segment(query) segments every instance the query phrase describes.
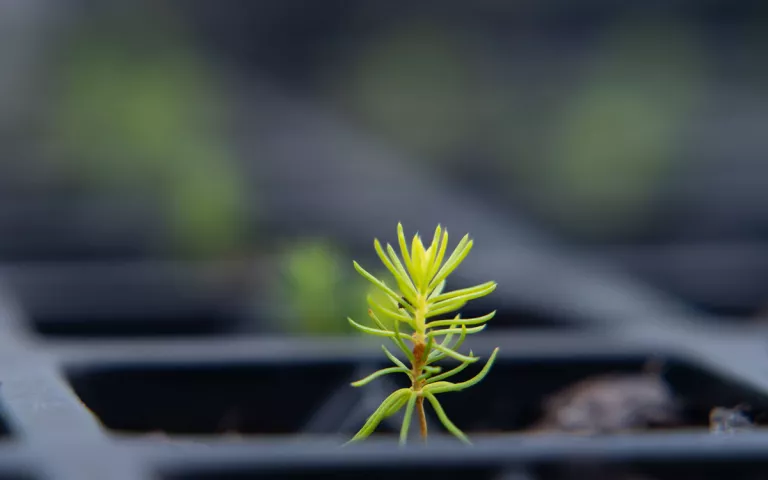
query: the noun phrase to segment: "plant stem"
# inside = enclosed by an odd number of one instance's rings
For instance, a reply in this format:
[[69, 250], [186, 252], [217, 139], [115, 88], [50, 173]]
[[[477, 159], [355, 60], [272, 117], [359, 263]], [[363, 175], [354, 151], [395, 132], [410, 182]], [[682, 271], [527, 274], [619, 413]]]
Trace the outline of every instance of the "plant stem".
[[[421, 374], [426, 361], [425, 343], [422, 341], [414, 344], [413, 353], [414, 358], [412, 374], [414, 379], [413, 382], [412, 387], [415, 392], [419, 392], [425, 384], [424, 380], [416, 380]], [[427, 438], [427, 426], [425, 413], [423, 405], [423, 397], [419, 396], [416, 401], [416, 409], [419, 420], [421, 436], [425, 442]]]
[[420, 430], [422, 439], [426, 444], [427, 438], [427, 425], [425, 413], [423, 403], [424, 399], [423, 396], [419, 396], [416, 401], [416, 407], [419, 420], [420, 424]]
[[[426, 349], [425, 337], [423, 331], [417, 330], [413, 336], [413, 358], [412, 369], [413, 381], [412, 388], [414, 392], [419, 392], [425, 384], [425, 380], [416, 380], [421, 376], [429, 354]], [[419, 420], [421, 436], [425, 443], [427, 439], [427, 425], [423, 402], [423, 398], [420, 394], [416, 401], [416, 410]], [[418, 327], [424, 325], [426, 314], [426, 300], [420, 296], [418, 299], [418, 307], [415, 313], [415, 325]]]

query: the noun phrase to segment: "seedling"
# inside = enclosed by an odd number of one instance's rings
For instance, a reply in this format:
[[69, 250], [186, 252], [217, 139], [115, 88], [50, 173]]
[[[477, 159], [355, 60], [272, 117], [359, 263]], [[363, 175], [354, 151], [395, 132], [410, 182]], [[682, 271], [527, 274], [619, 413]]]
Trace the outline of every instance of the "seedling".
[[[444, 293], [446, 279], [467, 256], [474, 244], [468, 235], [464, 236], [448, 259], [444, 262], [449, 234], [438, 225], [429, 248], [425, 248], [418, 234], [414, 235], [409, 252], [402, 225], [398, 223], [398, 236], [402, 262], [391, 245], [386, 244], [386, 252], [378, 240], [374, 239], [374, 247], [380, 259], [393, 276], [397, 287], [392, 288], [354, 262], [355, 269], [384, 293], [383, 300], [368, 296], [369, 315], [378, 328], [364, 326], [348, 318], [351, 325], [364, 333], [390, 338], [410, 362], [410, 368], [383, 345], [384, 354], [395, 366], [379, 370], [351, 385], [358, 388], [386, 374], [401, 373], [407, 375], [411, 382], [411, 387], [398, 389], [386, 398], [349, 443], [361, 440], [372, 434], [380, 423], [405, 407], [399, 442], [402, 446], [406, 443], [414, 410], [419, 420], [421, 436], [426, 442], [428, 428], [424, 408], [424, 398], [430, 403], [439, 420], [446, 429], [465, 443], [470, 443], [466, 435], [449, 419], [437, 398], [438, 394], [463, 390], [480, 382], [488, 373], [498, 352], [496, 348], [483, 368], [474, 378], [458, 383], [446, 381], [480, 359], [470, 351], [468, 356], [458, 352], [467, 335], [482, 331], [496, 312], [492, 312], [482, 317], [463, 319], [458, 315], [449, 320], [437, 318], [461, 309], [468, 301], [490, 294], [497, 286], [493, 281], [469, 288]], [[461, 362], [458, 366], [443, 373], [435, 363], [448, 357]], [[385, 326], [382, 317], [391, 321], [392, 329]], [[412, 333], [402, 332], [403, 327], [407, 327]]]

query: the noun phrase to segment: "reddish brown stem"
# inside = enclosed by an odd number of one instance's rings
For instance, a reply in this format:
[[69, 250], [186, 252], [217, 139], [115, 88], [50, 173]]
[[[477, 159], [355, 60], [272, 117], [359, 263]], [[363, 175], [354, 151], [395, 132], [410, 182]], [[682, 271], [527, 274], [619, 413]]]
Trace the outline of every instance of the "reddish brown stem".
[[[423, 342], [415, 342], [413, 352], [414, 357], [412, 373], [414, 379], [413, 382], [413, 387], [414, 391], [420, 391], [424, 384], [423, 380], [416, 380], [421, 374], [426, 362], [424, 353], [426, 346]], [[416, 400], [416, 407], [417, 415], [419, 419], [421, 436], [426, 443], [427, 437], [427, 425], [423, 402], [423, 397], [419, 396]]]
[[421, 437], [425, 443], [427, 439], [427, 423], [423, 403], [424, 398], [420, 396], [416, 401], [416, 407], [420, 423], [420, 427]]

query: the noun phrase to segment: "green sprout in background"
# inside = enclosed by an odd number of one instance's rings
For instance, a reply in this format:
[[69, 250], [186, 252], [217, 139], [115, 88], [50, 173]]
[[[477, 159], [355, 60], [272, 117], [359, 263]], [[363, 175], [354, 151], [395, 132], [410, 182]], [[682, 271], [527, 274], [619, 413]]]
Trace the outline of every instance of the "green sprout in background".
[[[382, 262], [394, 277], [398, 289], [393, 289], [354, 262], [355, 269], [386, 295], [383, 302], [369, 295], [369, 316], [379, 328], [369, 328], [348, 318], [351, 325], [365, 333], [390, 338], [411, 363], [410, 369], [382, 344], [383, 352], [396, 366], [379, 370], [351, 385], [359, 388], [377, 378], [392, 373], [404, 373], [411, 379], [411, 387], [398, 389], [385, 399], [349, 443], [361, 440], [373, 433], [380, 422], [406, 407], [400, 434], [400, 445], [406, 443], [414, 410], [419, 418], [421, 437], [426, 441], [427, 425], [423, 402], [425, 398], [430, 402], [438, 418], [445, 428], [465, 443], [470, 443], [467, 437], [447, 416], [436, 396], [438, 394], [463, 390], [480, 382], [490, 370], [499, 349], [494, 350], [486, 364], [476, 376], [463, 382], [455, 383], [444, 380], [461, 372], [480, 358], [470, 351], [468, 356], [457, 352], [467, 334], [481, 332], [496, 312], [492, 312], [482, 317], [463, 319], [458, 315], [451, 319], [435, 319], [462, 308], [468, 301], [490, 294], [497, 287], [493, 280], [473, 287], [443, 293], [447, 278], [467, 256], [474, 244], [466, 234], [453, 252], [443, 264], [448, 242], [448, 233], [437, 226], [431, 245], [426, 250], [418, 234], [414, 235], [409, 252], [402, 225], [398, 223], [398, 236], [403, 263], [388, 243], [385, 251], [378, 239], [374, 240], [374, 247]], [[434, 363], [447, 357], [458, 360], [461, 365], [443, 373]], [[406, 325], [413, 331], [410, 335], [401, 331], [401, 323]], [[392, 320], [393, 329], [389, 329], [381, 319]], [[412, 342], [411, 349], [406, 345], [406, 341]], [[452, 344], [452, 339], [458, 335], [457, 340]]]
[[348, 335], [361, 333], [337, 319], [348, 315], [364, 315], [367, 309], [358, 299], [367, 295], [384, 298], [384, 293], [353, 272], [349, 272], [345, 267], [351, 259], [344, 249], [331, 240], [324, 238], [302, 238], [301, 240], [287, 246], [275, 257], [279, 259], [277, 266], [279, 274], [275, 277], [277, 281], [270, 282], [268, 301], [273, 309], [267, 316], [280, 332], [304, 335]]

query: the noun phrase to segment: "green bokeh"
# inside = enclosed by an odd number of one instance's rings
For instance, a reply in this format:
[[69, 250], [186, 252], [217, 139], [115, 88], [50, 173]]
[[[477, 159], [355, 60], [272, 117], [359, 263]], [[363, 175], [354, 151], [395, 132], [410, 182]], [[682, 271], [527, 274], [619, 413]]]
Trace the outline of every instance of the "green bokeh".
[[658, 213], [655, 209], [669, 179], [686, 159], [682, 156], [685, 128], [694, 115], [704, 87], [704, 63], [696, 36], [678, 24], [665, 24], [653, 19], [622, 24], [608, 33], [581, 78], [575, 79], [569, 96], [553, 120], [542, 157], [518, 172], [524, 173], [524, 181], [537, 187], [530, 195], [544, 216], [578, 235], [590, 237], [609, 237], [642, 230]]
[[324, 335], [339, 335], [358, 334], [347, 322], [347, 316], [361, 323], [370, 324], [371, 320], [367, 316], [367, 307], [366, 298], [368, 294], [379, 295], [381, 294], [356, 272], [352, 266], [352, 260], [331, 242], [323, 239], [304, 239], [285, 249], [281, 257], [279, 281], [275, 284], [276, 292], [272, 299], [280, 305], [275, 320], [280, 323], [277, 328], [282, 331], [297, 334]]
[[102, 198], [130, 198], [153, 203], [166, 218], [172, 244], [177, 252], [184, 254], [227, 253], [238, 247], [243, 240], [245, 189], [228, 143], [217, 131], [226, 115], [212, 72], [203, 62], [193, 56], [181, 37], [168, 28], [162, 34], [147, 30], [146, 37], [159, 36], [154, 43], [150, 39], [131, 40], [119, 35], [119, 24], [112, 33], [108, 24], [79, 31], [66, 46], [66, 59], [61, 66], [51, 118], [51, 150], [60, 162], [59, 167], [66, 178], [82, 189]]

